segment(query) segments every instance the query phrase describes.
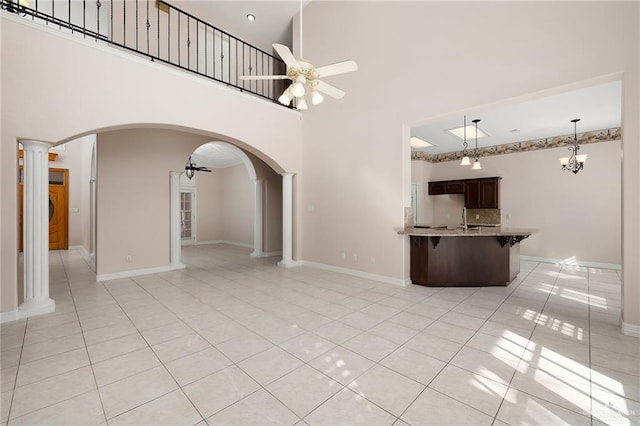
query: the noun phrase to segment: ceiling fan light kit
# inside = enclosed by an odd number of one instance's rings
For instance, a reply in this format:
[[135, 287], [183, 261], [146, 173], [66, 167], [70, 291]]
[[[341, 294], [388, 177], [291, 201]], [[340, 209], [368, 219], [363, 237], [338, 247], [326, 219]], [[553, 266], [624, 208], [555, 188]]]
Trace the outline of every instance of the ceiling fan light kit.
[[[240, 76], [241, 80], [291, 79], [291, 83], [277, 100], [284, 105], [289, 105], [294, 98], [297, 110], [307, 110], [308, 106], [305, 95], [310, 92], [312, 105], [317, 105], [323, 102], [324, 98], [322, 93], [336, 99], [340, 99], [345, 96], [345, 92], [321, 80], [321, 78], [354, 71], [358, 69], [356, 62], [348, 60], [316, 68], [312, 63], [302, 58], [296, 59], [288, 47], [274, 42], [272, 46], [285, 63], [287, 68], [286, 75], [278, 75]], [[302, 57], [303, 5], [301, 0], [300, 5], [300, 53]]]

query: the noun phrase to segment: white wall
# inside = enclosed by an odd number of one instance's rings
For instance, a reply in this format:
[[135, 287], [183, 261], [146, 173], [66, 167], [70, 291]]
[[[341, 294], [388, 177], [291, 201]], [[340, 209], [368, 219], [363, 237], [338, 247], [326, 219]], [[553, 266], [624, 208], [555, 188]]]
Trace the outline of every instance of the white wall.
[[[624, 257], [624, 321], [640, 325], [640, 311], [632, 307], [640, 303], [640, 246], [639, 206], [640, 180], [637, 164], [640, 160], [638, 95], [639, 5], [635, 2], [311, 2], [305, 9], [305, 55], [319, 65], [349, 58], [359, 63], [358, 72], [332, 77], [327, 81], [347, 91], [347, 96], [339, 101], [328, 100], [319, 107], [310, 108], [304, 119], [304, 173], [304, 259], [394, 277], [408, 277], [407, 239], [394, 234], [403, 224], [403, 207], [410, 205], [411, 166], [408, 128], [453, 113], [461, 115], [497, 103], [515, 102], [621, 77], [623, 81], [624, 171], [623, 177]], [[343, 250], [358, 254], [358, 261], [341, 261], [339, 254]], [[570, 229], [571, 218], [557, 217]], [[328, 24], [342, 31], [327, 31]]]
[[[574, 259], [578, 261], [619, 265], [621, 261], [621, 142], [610, 142], [582, 145], [580, 151], [589, 155], [585, 169], [577, 174], [561, 171], [558, 159], [567, 153], [565, 147], [520, 153], [492, 156], [481, 158], [482, 170], [474, 171], [467, 167], [461, 167], [457, 161], [430, 164], [423, 161], [412, 161], [412, 169], [431, 168], [430, 181], [500, 176], [500, 203], [503, 226], [510, 227], [539, 229], [536, 233], [521, 243], [521, 255], [553, 259]], [[429, 197], [432, 211], [430, 224], [460, 224], [461, 213], [464, 200], [462, 195], [437, 195]]]

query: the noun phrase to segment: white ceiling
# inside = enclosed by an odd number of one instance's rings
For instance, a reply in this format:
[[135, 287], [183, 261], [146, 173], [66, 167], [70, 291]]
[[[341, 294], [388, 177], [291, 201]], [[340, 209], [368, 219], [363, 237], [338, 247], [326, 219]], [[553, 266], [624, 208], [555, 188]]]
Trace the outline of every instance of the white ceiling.
[[[251, 1], [237, 0], [216, 1], [202, 0], [188, 0], [186, 1], [176, 1], [176, 6], [233, 35], [250, 43], [255, 43], [269, 52], [271, 44], [276, 43], [284, 44], [292, 48], [292, 18], [298, 14], [300, 9], [300, 0], [255, 0]], [[256, 18], [253, 22], [246, 19], [247, 14], [253, 14]], [[304, 5], [308, 4], [310, 0], [304, 0]]]
[[[515, 104], [480, 110], [466, 116], [469, 125], [474, 118], [480, 119], [479, 127], [490, 135], [478, 140], [478, 147], [498, 145], [572, 134], [574, 125], [569, 121], [579, 117], [578, 133], [621, 126], [621, 81], [608, 83]], [[251, 1], [235, 0], [220, 1], [200, 0], [176, 1], [177, 6], [247, 41], [255, 43], [269, 51], [270, 44], [276, 42], [291, 46], [292, 34], [292, 19], [297, 17], [300, 9], [300, 0], [255, 0]], [[410, 136], [418, 136], [435, 146], [417, 150], [433, 154], [462, 150], [462, 140], [450, 134], [447, 129], [463, 126], [463, 118], [461, 114], [412, 128]], [[213, 154], [206, 157], [210, 167], [227, 167], [241, 160], [213, 160]], [[248, 13], [254, 14], [257, 20], [250, 22], [245, 18]], [[475, 146], [475, 140], [468, 140], [470, 149]], [[312, 0], [302, 0], [305, 6]]]
[[[615, 81], [516, 104], [506, 105], [475, 112], [467, 115], [467, 124], [470, 125], [473, 119], [481, 119], [477, 126], [490, 136], [478, 139], [478, 147], [484, 147], [573, 134], [574, 130], [571, 120], [575, 118], [582, 119], [577, 125], [577, 133], [617, 127], [621, 126], [621, 81]], [[460, 151], [463, 147], [461, 139], [451, 134], [448, 130], [463, 126], [463, 114], [412, 128], [410, 136], [417, 136], [435, 146], [412, 151], [421, 151], [432, 154]], [[468, 139], [469, 148], [475, 148], [475, 139]]]
[[204, 166], [212, 168], [224, 168], [243, 163], [242, 162], [241, 158], [231, 149], [224, 145], [221, 145], [214, 142], [209, 142], [197, 148], [191, 156], [193, 162], [198, 166]]

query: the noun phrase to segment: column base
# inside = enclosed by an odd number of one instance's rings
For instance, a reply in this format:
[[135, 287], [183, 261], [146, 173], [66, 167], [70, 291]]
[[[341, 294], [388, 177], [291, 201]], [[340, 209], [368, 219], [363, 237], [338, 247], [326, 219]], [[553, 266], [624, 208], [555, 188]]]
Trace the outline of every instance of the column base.
[[182, 263], [175, 263], [170, 265], [170, 270], [186, 269], [186, 265]]
[[41, 315], [55, 312], [55, 300], [48, 298], [39, 298], [37, 299], [31, 299], [27, 300], [20, 305], [18, 309], [18, 318], [26, 318], [38, 315]]
[[277, 266], [285, 268], [288, 268], [300, 266], [302, 263], [297, 261], [291, 260], [286, 260], [288, 261], [282, 260], [277, 263]]
[[258, 258], [265, 257], [265, 253], [261, 251], [254, 250], [250, 255], [250, 258]]

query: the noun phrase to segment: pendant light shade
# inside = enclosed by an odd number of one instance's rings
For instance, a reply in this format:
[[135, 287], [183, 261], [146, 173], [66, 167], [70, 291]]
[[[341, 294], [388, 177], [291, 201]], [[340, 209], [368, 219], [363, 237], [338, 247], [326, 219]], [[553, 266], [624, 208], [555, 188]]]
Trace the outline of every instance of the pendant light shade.
[[472, 169], [473, 170], [481, 170], [482, 168], [480, 163], [478, 159], [476, 159], [473, 164]]
[[468, 155], [464, 155], [460, 163], [461, 166], [467, 166], [471, 165], [470, 159]]

